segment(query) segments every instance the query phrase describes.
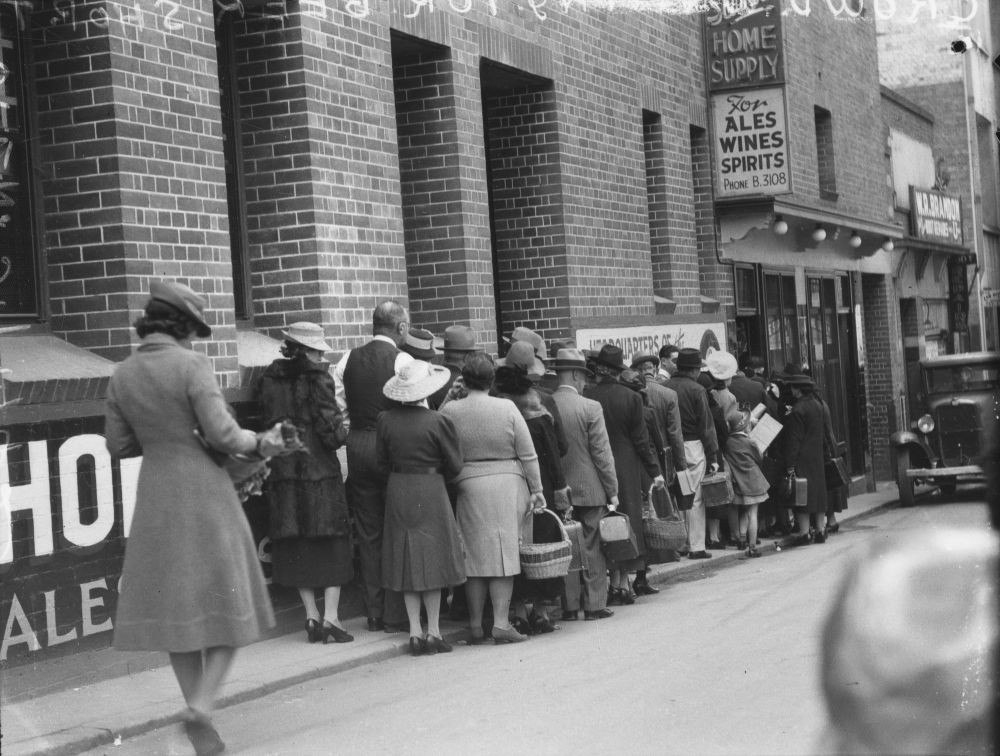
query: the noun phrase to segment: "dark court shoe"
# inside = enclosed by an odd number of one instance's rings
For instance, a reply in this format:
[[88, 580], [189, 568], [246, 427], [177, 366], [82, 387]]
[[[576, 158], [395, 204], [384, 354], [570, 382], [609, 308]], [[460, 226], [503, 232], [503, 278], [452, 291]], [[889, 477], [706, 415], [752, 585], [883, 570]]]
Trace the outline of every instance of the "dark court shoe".
[[410, 636], [409, 641], [409, 649], [411, 656], [419, 656], [427, 654], [427, 643], [422, 637]]
[[707, 545], [707, 549], [712, 550], [725, 550], [726, 548], [725, 544], [720, 541], [708, 541]]
[[590, 611], [585, 611], [585, 621], [591, 621], [609, 618], [613, 616], [614, 612], [606, 608], [602, 609]]
[[336, 643], [346, 643], [354, 640], [353, 636], [342, 629], [324, 620], [322, 628], [322, 639], [324, 644], [329, 643], [331, 638]]
[[622, 605], [631, 605], [635, 604], [635, 596], [629, 588], [616, 588], [611, 590], [613, 590], [617, 596], [618, 603]]
[[831, 525], [828, 525], [826, 529], [827, 534], [835, 534], [839, 532], [840, 528], [840, 522], [836, 522]]
[[637, 581], [633, 583], [633, 590], [637, 596], [645, 596], [658, 594], [660, 591], [647, 582], [645, 581]]
[[535, 635], [546, 634], [554, 632], [555, 628], [551, 621], [546, 617], [532, 612], [529, 620], [530, 634]]
[[305, 628], [307, 635], [307, 639], [309, 643], [315, 643], [322, 640], [322, 635], [318, 621], [314, 619], [306, 619]]
[[817, 544], [825, 543], [827, 536], [825, 530], [821, 531], [818, 530], [813, 533], [813, 542]]
[[385, 628], [384, 622], [380, 618], [372, 617], [367, 617], [367, 627], [370, 632], [382, 632]]
[[426, 643], [427, 649], [429, 654], [438, 653], [447, 653], [452, 651], [452, 646], [441, 638], [428, 634], [426, 638]]
[[692, 552], [688, 555], [690, 559], [707, 559], [713, 556], [707, 552], [708, 551], [702, 551], [696, 551]]
[[531, 634], [531, 626], [528, 620], [517, 616], [515, 616], [510, 623], [513, 629], [518, 633], [522, 635], [527, 635]]
[[225, 751], [225, 745], [212, 724], [208, 716], [202, 713], [189, 709], [186, 714], [186, 718], [183, 724], [184, 731], [195, 750], [196, 756], [214, 756]]

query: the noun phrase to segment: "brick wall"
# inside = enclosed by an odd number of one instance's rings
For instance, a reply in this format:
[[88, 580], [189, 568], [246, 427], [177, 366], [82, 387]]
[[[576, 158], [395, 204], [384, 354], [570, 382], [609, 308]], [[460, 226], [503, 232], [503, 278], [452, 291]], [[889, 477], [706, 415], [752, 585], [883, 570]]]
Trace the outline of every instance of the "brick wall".
[[890, 435], [898, 429], [902, 412], [901, 388], [905, 386], [904, 375], [903, 345], [897, 335], [902, 331], [891, 278], [886, 276], [865, 274], [861, 277], [862, 305], [865, 316], [864, 329], [866, 362], [865, 373], [868, 408], [868, 424], [873, 470], [876, 480], [892, 479], [894, 473], [888, 440]]
[[549, 339], [567, 332], [570, 324], [566, 267], [565, 234], [562, 215], [561, 176], [554, 92], [549, 86], [541, 85], [489, 93], [485, 99], [487, 153], [492, 199], [498, 318], [505, 336], [519, 325], [527, 325]]
[[217, 328], [214, 340], [200, 347], [212, 357], [222, 382], [230, 383], [237, 377], [217, 74], [211, 0], [199, 0], [166, 16], [158, 11], [132, 11], [114, 3], [74, 3], [57, 10], [40, 10], [31, 18], [39, 33], [33, 47], [45, 225], [45, 246], [52, 328], [69, 341], [115, 360], [129, 354], [130, 325], [146, 298], [150, 278], [179, 278], [206, 295], [209, 302], [208, 320]]
[[734, 305], [735, 297], [733, 273], [731, 266], [720, 264], [718, 260], [718, 247], [715, 230], [712, 170], [708, 133], [704, 128], [692, 127], [690, 132], [692, 185], [693, 189], [695, 231], [698, 254], [698, 269], [700, 284], [700, 293], [725, 305]]

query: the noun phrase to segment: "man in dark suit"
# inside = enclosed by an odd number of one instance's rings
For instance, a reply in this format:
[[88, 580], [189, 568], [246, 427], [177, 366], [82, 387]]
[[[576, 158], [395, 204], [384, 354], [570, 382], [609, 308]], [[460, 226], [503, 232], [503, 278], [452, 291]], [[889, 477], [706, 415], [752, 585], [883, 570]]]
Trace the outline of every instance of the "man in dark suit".
[[347, 444], [348, 475], [345, 486], [348, 504], [358, 536], [361, 576], [368, 618], [368, 630], [396, 632], [409, 628], [401, 595], [383, 590], [381, 582], [381, 553], [385, 508], [386, 478], [379, 472], [375, 444], [375, 431], [378, 414], [396, 404], [385, 397], [382, 390], [387, 380], [393, 377], [399, 367], [414, 358], [399, 349], [408, 334], [408, 312], [392, 299], [378, 304], [373, 313], [373, 340], [345, 353], [333, 370], [338, 407], [349, 425]]
[[553, 367], [561, 383], [552, 396], [562, 418], [568, 450], [562, 460], [565, 477], [572, 493], [572, 515], [582, 525], [582, 568], [567, 575], [564, 582], [563, 621], [576, 621], [582, 605], [586, 621], [611, 617], [613, 612], [607, 608], [607, 566], [600, 547], [599, 524], [603, 514], [618, 507], [618, 484], [612, 452], [600, 403], [581, 396], [590, 373], [584, 355], [576, 349], [568, 348], [557, 351]]

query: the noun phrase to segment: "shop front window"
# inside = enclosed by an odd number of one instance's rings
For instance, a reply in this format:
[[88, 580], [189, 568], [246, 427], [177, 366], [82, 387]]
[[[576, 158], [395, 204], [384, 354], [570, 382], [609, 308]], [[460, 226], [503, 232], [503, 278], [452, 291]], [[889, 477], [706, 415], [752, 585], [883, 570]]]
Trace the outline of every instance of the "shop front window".
[[768, 364], [775, 370], [780, 370], [788, 362], [799, 363], [799, 352], [798, 325], [796, 315], [795, 280], [792, 273], [764, 273], [765, 310], [767, 334]]
[[25, 36], [16, 5], [0, 4], [0, 320], [26, 320], [39, 315], [36, 239], [33, 226], [33, 197], [31, 183], [31, 163], [28, 115], [26, 111], [27, 97]]

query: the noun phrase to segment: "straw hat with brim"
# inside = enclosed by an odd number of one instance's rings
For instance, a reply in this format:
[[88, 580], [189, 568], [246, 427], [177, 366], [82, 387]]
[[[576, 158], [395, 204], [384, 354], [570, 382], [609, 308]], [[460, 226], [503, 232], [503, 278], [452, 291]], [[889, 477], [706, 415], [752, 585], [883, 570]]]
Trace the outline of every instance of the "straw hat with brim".
[[497, 367], [507, 366], [520, 368], [526, 371], [529, 378], [540, 379], [545, 373], [545, 366], [537, 356], [533, 347], [529, 342], [521, 341], [512, 343], [505, 357], [497, 360]]
[[297, 322], [290, 325], [287, 330], [281, 332], [286, 340], [320, 352], [327, 352], [333, 349], [325, 340], [323, 327], [309, 322]]
[[706, 363], [708, 371], [716, 380], [724, 381], [733, 377], [736, 373], [738, 369], [737, 359], [731, 353], [724, 351], [715, 351], [706, 358]]
[[690, 348], [684, 348], [679, 351], [675, 359], [675, 363], [678, 369], [685, 370], [700, 369], [702, 366], [702, 360], [701, 355], [698, 349]]
[[170, 281], [153, 281], [150, 285], [150, 298], [168, 304], [185, 316], [195, 322], [195, 332], [198, 337], [204, 338], [211, 335], [211, 328], [205, 320], [204, 312], [207, 305], [204, 298], [188, 286]]
[[387, 398], [399, 402], [406, 403], [419, 401], [429, 396], [448, 383], [451, 377], [451, 372], [447, 367], [432, 365], [422, 360], [413, 360], [400, 367], [396, 374], [386, 382], [383, 388], [383, 393]]
[[427, 361], [436, 356], [437, 352], [434, 348], [434, 337], [432, 333], [424, 329], [416, 328], [411, 327], [404, 342], [399, 349], [414, 357], [415, 359]]
[[625, 368], [622, 350], [618, 347], [612, 344], [605, 344], [593, 358], [593, 360], [597, 365], [619, 371], [625, 370]]
[[588, 365], [586, 356], [583, 351], [573, 348], [564, 348], [557, 351], [554, 361], [551, 364], [552, 369], [556, 371], [569, 370], [581, 370], [585, 372], [589, 375], [593, 375], [593, 372]]
[[630, 366], [634, 371], [642, 365], [646, 363], [653, 364], [655, 368], [660, 365], [660, 360], [658, 356], [649, 351], [638, 351], [633, 357]]

